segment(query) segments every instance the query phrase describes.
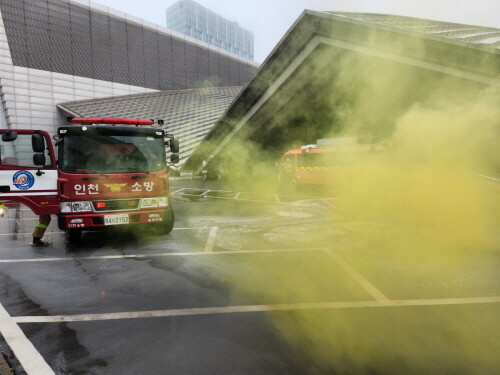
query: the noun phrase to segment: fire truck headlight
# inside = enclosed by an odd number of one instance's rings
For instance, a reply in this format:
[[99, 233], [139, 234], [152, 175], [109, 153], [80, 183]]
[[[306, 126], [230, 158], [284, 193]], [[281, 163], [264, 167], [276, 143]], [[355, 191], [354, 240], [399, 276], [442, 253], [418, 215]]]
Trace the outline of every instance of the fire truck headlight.
[[168, 198], [166, 197], [159, 197], [158, 200], [158, 206], [161, 207], [167, 207], [168, 205]]
[[79, 212], [92, 211], [92, 209], [91, 202], [85, 201], [81, 201], [79, 202], [72, 202], [72, 211], [75, 212]]
[[143, 198], [142, 201], [141, 207], [144, 208], [151, 208], [158, 207], [158, 198]]
[[72, 212], [71, 206], [71, 202], [61, 202], [60, 204], [60, 208], [61, 212], [68, 213], [68, 212]]

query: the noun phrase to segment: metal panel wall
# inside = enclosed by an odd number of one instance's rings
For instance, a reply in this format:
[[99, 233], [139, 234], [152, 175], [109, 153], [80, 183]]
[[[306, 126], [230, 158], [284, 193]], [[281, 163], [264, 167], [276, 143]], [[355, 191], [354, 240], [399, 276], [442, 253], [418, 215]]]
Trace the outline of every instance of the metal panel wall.
[[144, 68], [145, 64], [144, 51], [144, 45], [154, 44], [154, 40], [148, 40], [145, 44], [143, 41], [143, 28], [138, 25], [130, 23], [126, 23], [127, 31], [127, 47], [129, 71], [129, 81], [132, 85], [145, 87], [145, 72]]
[[221, 73], [219, 77], [220, 79], [220, 85], [223, 86], [227, 86], [231, 85], [231, 81], [229, 72], [230, 66], [230, 60], [227, 56], [221, 55], [220, 56], [220, 69]]
[[196, 45], [189, 43], [184, 43], [185, 49], [185, 53], [186, 75], [186, 87], [192, 87], [200, 78], [198, 74], [197, 67], [197, 51], [198, 47]]
[[74, 71], [79, 73], [80, 76], [90, 77], [94, 75], [94, 70], [93, 65], [94, 55], [92, 49], [87, 46], [93, 46], [90, 18], [90, 10], [70, 4], [70, 19], [71, 41], [71, 48], [74, 67]]
[[109, 20], [110, 32], [110, 36], [112, 48], [110, 52], [112, 60], [112, 76], [114, 82], [125, 83], [129, 82], [128, 62], [127, 43], [126, 35], [127, 29], [126, 21], [119, 19], [110, 17]]
[[172, 38], [171, 42], [172, 50], [172, 59], [173, 81], [173, 85], [175, 89], [183, 88], [187, 88], [186, 79], [186, 74], [185, 51], [185, 45], [184, 41], [180, 41]]
[[[50, 0], [47, 2], [49, 23], [49, 40], [44, 43], [49, 49], [51, 57], [51, 66], [49, 70], [67, 74], [74, 74], [73, 62], [72, 39], [70, 24], [70, 11], [68, 3], [55, 0]], [[36, 69], [45, 70], [43, 66], [41, 66], [36, 58], [36, 55], [32, 56], [31, 51], [28, 51], [30, 58], [25, 64], [18, 63], [13, 58], [13, 64], [25, 67], [31, 67]], [[4, 16], [4, 23], [11, 51], [17, 48], [15, 40], [12, 40], [9, 34], [8, 18]], [[31, 0], [21, 0], [22, 3]], [[36, 0], [34, 1], [40, 4], [40, 1]], [[3, 12], [4, 6], [1, 7]]]
[[240, 70], [256, 72], [256, 68], [250, 64], [204, 46], [197, 45], [166, 33], [158, 31], [109, 13], [71, 3], [67, 0], [0, 0], [0, 6], [14, 66], [31, 68], [154, 89], [168, 89], [198, 87], [200, 81], [205, 81], [216, 74], [219, 81], [226, 84], [241, 85], [248, 83], [247, 74], [240, 74]]
[[90, 12], [91, 33], [92, 45], [92, 54], [95, 62], [93, 66], [94, 70], [93, 78], [101, 80], [112, 81], [112, 56], [110, 52], [113, 48], [110, 36], [110, 32], [109, 17], [99, 12]]
[[151, 30], [145, 28], [143, 29], [144, 47], [144, 52], [143, 56], [144, 60], [144, 69], [145, 79], [144, 86], [149, 88], [160, 89], [161, 85], [160, 80], [160, 74], [162, 70], [158, 68], [163, 64], [160, 60], [159, 35]]
[[158, 38], [159, 64], [157, 68], [159, 75], [160, 88], [174, 88], [174, 76], [173, 61], [174, 63], [172, 43], [173, 39], [169, 36], [164, 34], [157, 34]]

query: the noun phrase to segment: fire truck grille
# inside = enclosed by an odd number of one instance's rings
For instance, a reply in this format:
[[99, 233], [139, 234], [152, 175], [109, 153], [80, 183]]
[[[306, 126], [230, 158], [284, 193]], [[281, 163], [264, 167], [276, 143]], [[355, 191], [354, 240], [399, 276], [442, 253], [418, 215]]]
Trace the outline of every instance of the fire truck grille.
[[93, 202], [93, 207], [96, 212], [110, 212], [123, 211], [134, 210], [139, 209], [140, 199], [127, 199], [125, 200], [115, 200], [97, 201]]

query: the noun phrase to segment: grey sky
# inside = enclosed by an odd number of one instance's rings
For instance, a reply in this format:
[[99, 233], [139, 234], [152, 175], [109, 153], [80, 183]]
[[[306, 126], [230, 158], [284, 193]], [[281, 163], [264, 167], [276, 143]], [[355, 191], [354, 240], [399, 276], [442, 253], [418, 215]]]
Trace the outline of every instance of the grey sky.
[[[500, 28], [500, 0], [194, 0], [202, 5], [230, 20], [236, 21], [243, 27], [253, 32], [255, 40], [255, 60], [259, 62], [263, 61], [304, 9], [340, 11], [368, 12], [394, 14], [445, 21]], [[165, 9], [177, 0], [92, 0], [96, 2], [160, 25], [165, 26], [166, 22]]]

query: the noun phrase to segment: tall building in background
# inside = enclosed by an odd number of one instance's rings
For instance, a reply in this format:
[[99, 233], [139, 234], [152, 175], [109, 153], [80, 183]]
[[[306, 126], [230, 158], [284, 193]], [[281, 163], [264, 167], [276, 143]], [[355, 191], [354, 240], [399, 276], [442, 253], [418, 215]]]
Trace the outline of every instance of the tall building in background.
[[166, 10], [167, 27], [184, 34], [244, 57], [253, 61], [254, 55], [254, 40], [253, 33], [239, 26], [237, 22], [233, 22], [226, 19], [197, 3], [191, 0], [179, 0]]

